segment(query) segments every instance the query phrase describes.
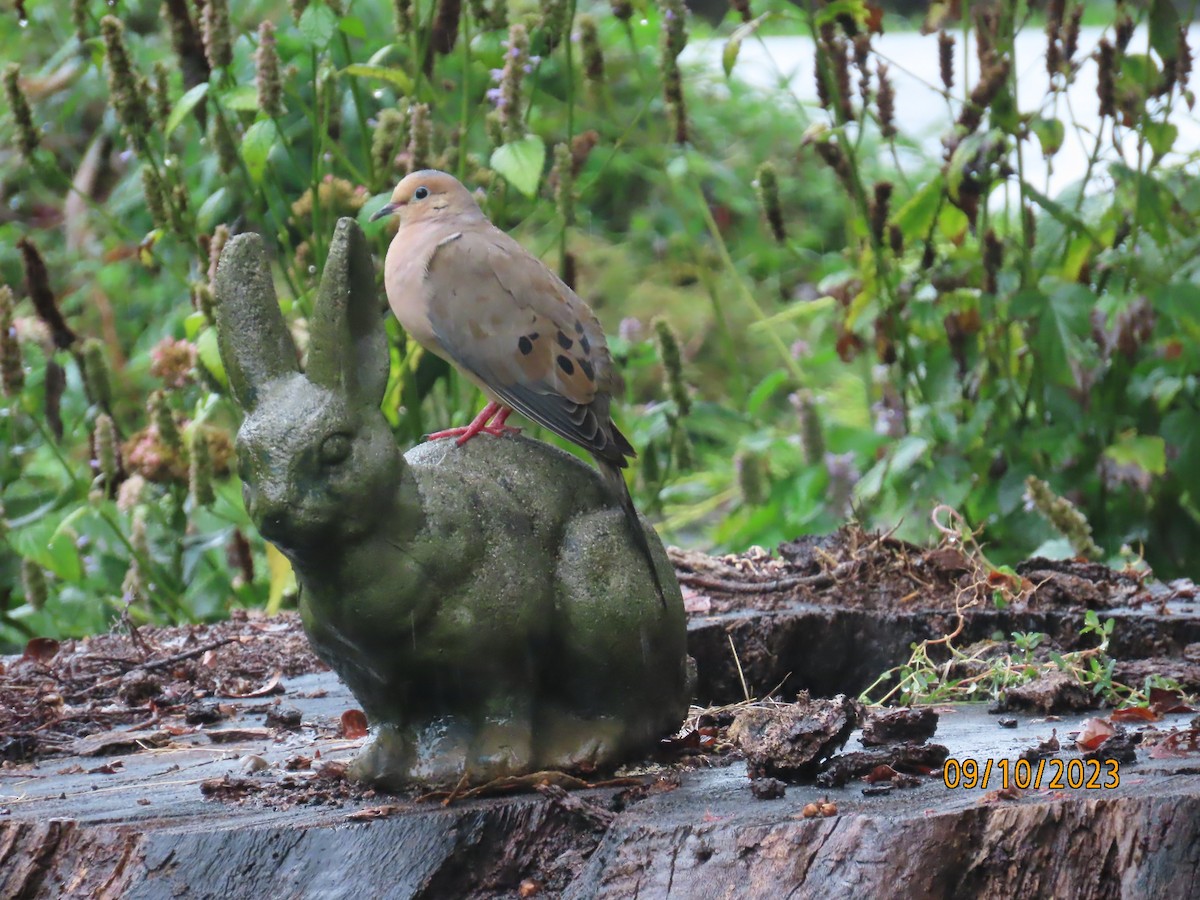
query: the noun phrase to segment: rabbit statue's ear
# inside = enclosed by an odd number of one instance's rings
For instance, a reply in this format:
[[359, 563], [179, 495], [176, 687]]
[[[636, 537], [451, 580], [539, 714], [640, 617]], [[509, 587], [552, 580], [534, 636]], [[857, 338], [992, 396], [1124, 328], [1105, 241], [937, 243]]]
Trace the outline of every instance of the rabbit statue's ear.
[[386, 389], [390, 364], [387, 342], [376, 283], [373, 257], [363, 232], [353, 219], [343, 218], [338, 222], [327, 259], [310, 325], [311, 329], [307, 374], [310, 381], [342, 393], [353, 401], [379, 407]]
[[259, 390], [276, 378], [299, 371], [296, 348], [279, 309], [262, 239], [258, 234], [246, 233], [235, 237], [225, 245], [214, 282], [219, 350], [234, 395], [244, 410], [249, 411], [255, 407]]

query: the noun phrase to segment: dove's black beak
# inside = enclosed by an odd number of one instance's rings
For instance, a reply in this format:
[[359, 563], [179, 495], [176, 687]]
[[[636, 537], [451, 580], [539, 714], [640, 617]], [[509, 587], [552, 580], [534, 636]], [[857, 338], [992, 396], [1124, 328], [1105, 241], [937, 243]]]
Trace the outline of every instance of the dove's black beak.
[[369, 222], [373, 222], [380, 219], [391, 215], [399, 208], [400, 204], [388, 202], [390, 203], [385, 204], [370, 217]]

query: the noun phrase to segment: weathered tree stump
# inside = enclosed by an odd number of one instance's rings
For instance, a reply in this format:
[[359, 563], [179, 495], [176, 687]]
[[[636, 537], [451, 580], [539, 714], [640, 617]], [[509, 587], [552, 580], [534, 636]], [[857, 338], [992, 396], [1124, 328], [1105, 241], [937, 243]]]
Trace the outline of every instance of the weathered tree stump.
[[[1189, 711], [1124, 726], [1146, 740], [1126, 746], [1117, 784], [1090, 789], [1041, 787], [1019, 790], [1003, 783], [1002, 768], [1057, 734], [1059, 764], [1084, 765], [1069, 736], [1094, 713], [1032, 718], [1019, 712], [1012, 728], [977, 705], [942, 709], [932, 741], [945, 746], [954, 763], [992, 764], [987, 786], [949, 788], [933, 767], [888, 784], [855, 776], [841, 788], [789, 783], [780, 799], [755, 799], [745, 762], [710, 749], [666, 751], [629, 781], [576, 791], [579, 781], [526, 782], [519, 794], [421, 798], [377, 793], [344, 780], [342, 766], [358, 749], [350, 692], [311, 658], [293, 614], [274, 619], [246, 618], [207, 628], [144, 630], [135, 643], [120, 635], [57, 648], [33, 647], [27, 660], [5, 659], [0, 678], [0, 826], [0, 897], [516, 897], [955, 897], [1180, 897], [1200, 895], [1200, 721]], [[712, 562], [701, 578], [746, 585], [729, 593], [697, 585], [696, 572], [676, 560], [692, 611], [689, 648], [699, 665], [701, 703], [741, 700], [743, 688], [760, 695], [792, 673], [786, 687], [850, 693], [908, 657], [910, 642], [946, 633], [963, 614], [963, 642], [999, 631], [1045, 631], [1064, 649], [1089, 645], [1080, 632], [1085, 606], [1118, 620], [1111, 645], [1121, 672], [1191, 677], [1200, 643], [1200, 608], [1191, 585], [1158, 586], [1072, 570], [1038, 577], [1039, 590], [1010, 608], [956, 609], [945, 601], [961, 594], [959, 562], [926, 554], [921, 562], [892, 560], [889, 588], [836, 560], [831, 571], [811, 571], [799, 555], [787, 569], [760, 559]], [[897, 571], [918, 575], [930, 588], [916, 599]], [[858, 564], [880, 571], [856, 543]], [[860, 751], [857, 731], [843, 750]]]
[[[754, 800], [744, 763], [682, 771], [677, 784], [651, 778], [649, 788], [566, 791], [550, 788], [514, 797], [442, 802], [373, 794], [287, 768], [298, 757], [314, 758], [313, 767], [349, 759], [359, 743], [336, 737], [338, 718], [354, 701], [331, 673], [289, 679], [283, 697], [239, 700], [237, 718], [172, 739], [170, 746], [118, 755], [58, 758], [0, 769], [0, 897], [332, 897], [349, 896], [429, 897], [512, 897], [523, 882], [541, 885], [541, 896], [611, 897], [862, 896], [1072, 896], [1194, 896], [1200, 877], [1200, 772], [1195, 759], [1153, 759], [1139, 750], [1137, 765], [1121, 765], [1119, 786], [1107, 789], [997, 793], [1001, 776], [994, 770], [987, 790], [948, 789], [938, 776], [926, 776], [917, 787], [865, 797], [861, 780], [839, 789], [790, 785], [780, 800]], [[1060, 737], [1079, 728], [1082, 717], [1026, 722], [1008, 730], [978, 707], [943, 712], [935, 738], [958, 760], [1013, 759], [1056, 729]], [[297, 731], [263, 728], [263, 717], [279, 703], [300, 709], [303, 726]], [[805, 818], [805, 807], [826, 799], [837, 807], [830, 818]], [[1158, 726], [1187, 722], [1181, 714]]]

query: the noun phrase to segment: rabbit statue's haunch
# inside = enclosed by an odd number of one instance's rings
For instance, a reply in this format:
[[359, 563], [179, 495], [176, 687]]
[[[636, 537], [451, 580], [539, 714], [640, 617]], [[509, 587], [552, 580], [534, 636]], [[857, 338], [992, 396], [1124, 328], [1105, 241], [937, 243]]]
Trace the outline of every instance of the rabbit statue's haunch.
[[594, 468], [544, 443], [513, 437], [425, 443], [402, 456], [380, 408], [388, 378], [389, 357], [371, 253], [356, 222], [343, 218], [337, 225], [310, 324], [307, 371], [301, 373], [295, 346], [280, 312], [260, 237], [238, 235], [224, 249], [215, 283], [220, 350], [231, 388], [247, 415], [237, 439], [246, 508], [263, 535], [288, 557], [299, 581], [303, 624], [318, 654], [340, 674], [371, 719], [374, 734], [351, 768], [352, 776], [386, 785], [471, 783], [544, 769], [610, 765], [652, 748], [686, 714], [690, 685], [682, 598], [671, 566], [653, 529], [645, 527], [668, 602], [664, 607], [619, 506]]

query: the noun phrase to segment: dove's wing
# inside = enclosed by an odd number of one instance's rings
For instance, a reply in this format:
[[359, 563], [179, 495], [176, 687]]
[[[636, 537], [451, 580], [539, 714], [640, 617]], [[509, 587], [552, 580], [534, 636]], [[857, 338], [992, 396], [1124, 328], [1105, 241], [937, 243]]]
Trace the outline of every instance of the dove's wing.
[[424, 296], [428, 298], [428, 322], [441, 351], [502, 403], [608, 462], [623, 466], [634, 450], [611, 422], [608, 405], [617, 378], [603, 333], [592, 311], [566, 284], [510, 237], [486, 223], [478, 227], [450, 233], [439, 241], [424, 271]]

